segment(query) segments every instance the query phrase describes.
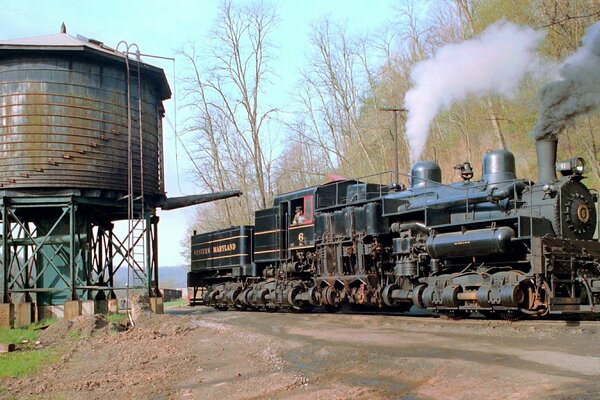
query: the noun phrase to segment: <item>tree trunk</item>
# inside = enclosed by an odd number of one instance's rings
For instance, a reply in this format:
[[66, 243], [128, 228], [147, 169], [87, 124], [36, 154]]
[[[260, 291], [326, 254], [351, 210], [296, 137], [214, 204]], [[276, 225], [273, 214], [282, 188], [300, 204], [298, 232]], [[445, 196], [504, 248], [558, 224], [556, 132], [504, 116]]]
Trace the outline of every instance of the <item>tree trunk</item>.
[[502, 131], [499, 124], [498, 119], [492, 100], [491, 96], [487, 96], [486, 101], [486, 107], [493, 127], [494, 133], [503, 149], [507, 149], [506, 141]]

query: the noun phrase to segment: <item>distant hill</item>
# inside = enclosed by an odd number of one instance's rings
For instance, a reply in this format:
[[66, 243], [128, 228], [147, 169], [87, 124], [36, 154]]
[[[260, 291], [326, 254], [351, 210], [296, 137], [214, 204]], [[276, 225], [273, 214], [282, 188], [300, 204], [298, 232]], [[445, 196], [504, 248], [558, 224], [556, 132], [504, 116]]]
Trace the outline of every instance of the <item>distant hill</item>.
[[[185, 266], [163, 266], [159, 268], [159, 288], [182, 288], [187, 286], [187, 272], [189, 271], [189, 267]], [[127, 269], [122, 266], [115, 275], [115, 286], [125, 286], [127, 282]]]
[[159, 267], [159, 288], [180, 288], [187, 287], [187, 274], [189, 271], [189, 266], [166, 266], [162, 267]]

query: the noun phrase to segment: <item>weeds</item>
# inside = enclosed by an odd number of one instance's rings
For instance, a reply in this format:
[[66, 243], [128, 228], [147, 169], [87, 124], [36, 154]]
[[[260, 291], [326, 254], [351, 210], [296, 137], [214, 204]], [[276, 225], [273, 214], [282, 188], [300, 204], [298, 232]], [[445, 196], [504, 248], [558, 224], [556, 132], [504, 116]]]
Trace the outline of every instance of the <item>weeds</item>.
[[187, 305], [187, 300], [185, 299], [180, 299], [178, 300], [164, 303], [164, 308], [171, 308], [178, 307], [182, 307]]
[[[31, 343], [38, 340], [41, 328], [54, 323], [57, 319], [47, 319], [31, 324], [25, 328], [0, 328], [0, 342], [7, 343], [13, 343], [17, 345], [17, 351], [9, 353], [0, 354], [0, 378], [5, 377], [13, 377], [20, 378], [45, 366], [55, 363], [59, 357], [59, 352], [54, 349], [33, 349], [31, 345], [26, 345], [21, 349], [18, 348], [25, 343]], [[4, 389], [0, 385], [0, 395]]]
[[75, 329], [68, 332], [67, 337], [70, 340], [78, 340], [82, 338], [81, 332], [79, 329]]
[[125, 314], [116, 313], [106, 314], [105, 316], [108, 321], [111, 322], [119, 324], [124, 321], [127, 317], [127, 315]]
[[29, 374], [37, 371], [46, 366], [54, 364], [59, 360], [60, 354], [56, 349], [47, 348], [38, 350], [19, 351], [3, 354], [0, 355], [0, 378], [10, 377], [21, 378]]

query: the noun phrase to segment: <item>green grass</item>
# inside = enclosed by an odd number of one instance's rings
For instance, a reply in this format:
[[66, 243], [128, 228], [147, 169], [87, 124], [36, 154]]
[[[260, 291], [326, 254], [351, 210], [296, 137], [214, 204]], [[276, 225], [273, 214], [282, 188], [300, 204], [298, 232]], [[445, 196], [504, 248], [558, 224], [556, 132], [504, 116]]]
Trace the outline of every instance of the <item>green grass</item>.
[[49, 325], [57, 321], [56, 319], [47, 319], [31, 324], [25, 328], [0, 328], [0, 343], [13, 343], [17, 344], [22, 342], [25, 340], [30, 341], [34, 341], [38, 339], [41, 327]]
[[22, 351], [18, 351], [10, 353], [0, 354], [0, 378], [10, 377], [21, 378], [29, 374], [37, 371], [46, 366], [56, 363], [60, 357], [60, 353], [57, 349], [47, 348], [46, 349]]
[[165, 302], [164, 304], [164, 308], [170, 308], [186, 306], [187, 304], [187, 300], [185, 299], [180, 299], [178, 300], [169, 302]]
[[22, 342], [24, 340], [31, 341], [35, 341], [39, 336], [39, 332], [34, 330], [18, 328], [16, 329], [4, 328], [0, 328], [0, 343], [13, 343], [17, 344]]
[[70, 340], [78, 340], [82, 338], [81, 332], [79, 329], [75, 329], [68, 332], [67, 337]]
[[122, 322], [127, 318], [127, 314], [123, 313], [124, 314], [118, 313], [111, 313], [104, 316], [106, 317], [108, 321], [113, 322], [118, 324]]
[[[30, 349], [30, 345], [26, 345], [23, 350], [19, 350], [9, 353], [0, 354], [0, 378], [9, 377], [21, 378], [46, 366], [53, 364], [58, 361], [60, 354], [58, 350], [49, 348], [45, 349]], [[32, 324], [25, 328], [17, 328], [13, 329], [5, 328], [0, 328], [0, 342], [5, 343], [13, 343], [17, 345], [22, 344], [23, 341], [34, 342], [39, 338], [40, 331], [41, 326], [46, 326], [56, 321], [56, 319], [44, 320]], [[0, 395], [5, 390], [1, 385], [0, 387]]]

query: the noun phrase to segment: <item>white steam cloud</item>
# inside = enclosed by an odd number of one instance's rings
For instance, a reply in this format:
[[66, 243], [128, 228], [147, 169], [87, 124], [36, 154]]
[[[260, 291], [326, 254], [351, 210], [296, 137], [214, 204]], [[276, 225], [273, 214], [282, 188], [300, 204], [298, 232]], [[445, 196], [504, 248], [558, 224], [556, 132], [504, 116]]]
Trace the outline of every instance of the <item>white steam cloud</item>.
[[537, 122], [531, 134], [536, 140], [557, 140], [560, 133], [577, 117], [598, 108], [600, 104], [600, 22], [589, 27], [583, 39], [583, 46], [565, 60], [559, 71], [562, 79], [548, 83], [539, 92], [541, 104]]
[[405, 95], [405, 106], [408, 111], [406, 126], [406, 133], [412, 163], [419, 160], [428, 136], [430, 124], [438, 112], [449, 108], [453, 102], [461, 100], [470, 95], [483, 95], [489, 93], [495, 93], [509, 97], [515, 94], [521, 80], [526, 73], [535, 71], [541, 63], [534, 51], [545, 36], [544, 32], [503, 21], [499, 21], [490, 26], [477, 37], [457, 44], [449, 44], [439, 49], [433, 58], [416, 64], [411, 71], [411, 79], [415, 85]]

